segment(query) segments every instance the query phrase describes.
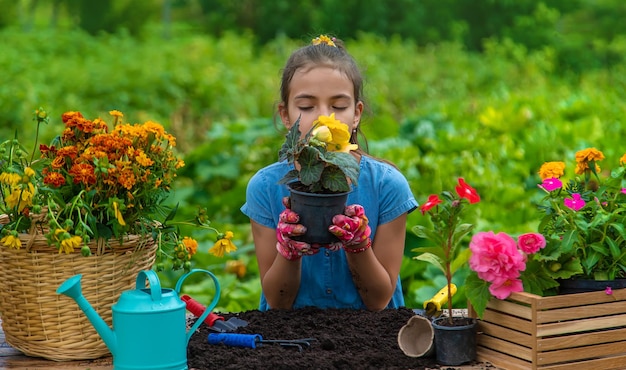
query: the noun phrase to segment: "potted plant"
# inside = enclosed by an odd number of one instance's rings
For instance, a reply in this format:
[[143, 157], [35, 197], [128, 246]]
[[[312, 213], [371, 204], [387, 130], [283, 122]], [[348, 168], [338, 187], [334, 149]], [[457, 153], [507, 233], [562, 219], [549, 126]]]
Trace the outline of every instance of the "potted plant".
[[447, 315], [432, 320], [435, 331], [435, 351], [438, 362], [445, 365], [458, 365], [474, 360], [476, 355], [476, 347], [475, 332], [476, 320], [468, 317], [457, 317], [453, 316], [452, 297], [455, 287], [452, 282], [453, 275], [459, 268], [466, 264], [469, 258], [469, 251], [467, 247], [463, 248], [461, 244], [474, 228], [473, 224], [463, 222], [465, 207], [470, 204], [478, 203], [481, 199], [476, 190], [466, 183], [463, 178], [459, 178], [455, 194], [446, 190], [439, 194], [430, 195], [427, 201], [420, 206], [421, 214], [429, 216], [432, 227], [421, 225], [414, 226], [413, 230], [416, 235], [427, 240], [430, 245], [411, 250], [420, 254], [414, 258], [432, 263], [443, 272], [447, 282]]
[[[566, 163], [558, 161], [544, 163], [538, 171], [543, 183], [538, 185], [544, 195], [538, 202], [538, 209], [544, 213], [537, 230], [546, 238], [546, 247], [538, 252], [528, 261], [526, 275], [529, 282], [532, 277], [532, 283], [525, 287], [527, 292], [542, 295], [593, 290], [604, 290], [608, 285], [614, 289], [626, 287], [626, 231], [626, 154], [618, 161], [619, 165], [611, 171], [602, 171], [599, 164], [605, 158], [603, 153], [595, 148], [586, 148], [575, 153], [575, 176], [568, 179], [565, 175]], [[570, 283], [580, 283], [597, 286], [594, 288], [568, 289]]]
[[280, 180], [279, 184], [286, 184], [290, 190], [290, 201], [292, 210], [300, 216], [300, 222], [307, 228], [307, 232], [304, 236], [294, 238], [312, 243], [327, 244], [338, 241], [328, 230], [334, 216], [343, 213], [347, 198], [352, 186], [356, 186], [359, 174], [359, 164], [357, 160], [349, 151], [357, 149], [357, 145], [350, 143], [350, 133], [348, 125], [336, 119], [334, 113], [329, 116], [319, 116], [308, 132], [300, 133], [300, 119], [292, 125], [279, 152], [279, 159], [286, 161], [294, 167]]
[[[41, 153], [30, 152], [15, 138], [0, 143], [0, 260], [3, 267], [0, 273], [0, 309], [4, 331], [10, 344], [30, 355], [60, 360], [94, 358], [109, 352], [91, 328], [75, 324], [78, 312], [66, 309], [67, 303], [56, 295], [56, 288], [70, 276], [81, 274], [92, 285], [84, 293], [96, 306], [96, 310], [104, 319], [111, 318], [110, 308], [124, 290], [132, 288], [139, 270], [152, 268], [156, 262], [157, 268], [190, 269], [190, 260], [199, 245], [195, 239], [180, 235], [179, 226], [173, 220], [177, 208], [167, 209], [164, 204], [178, 170], [185, 163], [174, 153], [175, 139], [160, 124], [150, 121], [139, 124], [124, 123], [122, 112], [112, 110], [113, 128], [102, 119], [87, 119], [79, 112], [67, 112], [62, 115], [63, 129], [51, 145], [37, 145], [41, 124], [49, 124], [48, 114], [42, 109], [35, 111], [35, 146]], [[195, 220], [189, 223], [216, 233], [220, 246], [232, 238], [232, 233], [222, 233], [211, 226], [205, 211], [200, 211]], [[29, 344], [31, 334], [50, 331], [58, 333], [46, 340], [37, 340], [37, 345]], [[22, 328], [26, 316], [31, 324], [28, 331]]]

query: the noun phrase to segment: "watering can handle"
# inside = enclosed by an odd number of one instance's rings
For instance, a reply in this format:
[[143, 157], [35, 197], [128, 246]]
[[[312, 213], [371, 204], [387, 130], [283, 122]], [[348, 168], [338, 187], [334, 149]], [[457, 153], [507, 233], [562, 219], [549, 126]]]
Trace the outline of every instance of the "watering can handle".
[[211, 302], [207, 307], [202, 315], [197, 319], [195, 323], [188, 332], [187, 337], [187, 343], [192, 335], [200, 325], [204, 322], [207, 317], [212, 311], [219, 301], [221, 290], [218, 280], [214, 274], [207, 270], [199, 269], [193, 269], [187, 273], [180, 278], [176, 284], [175, 291], [180, 294], [182, 285], [185, 279], [191, 275], [195, 273], [201, 272], [205, 273], [209, 275], [213, 281], [215, 288], [215, 294]]
[[162, 292], [160, 282], [158, 276], [154, 271], [150, 270], [143, 270], [138, 273], [136, 280], [136, 289], [141, 289], [146, 287], [146, 280], [149, 280], [151, 295], [153, 301], [156, 302], [160, 301], [162, 297], [161, 292]]

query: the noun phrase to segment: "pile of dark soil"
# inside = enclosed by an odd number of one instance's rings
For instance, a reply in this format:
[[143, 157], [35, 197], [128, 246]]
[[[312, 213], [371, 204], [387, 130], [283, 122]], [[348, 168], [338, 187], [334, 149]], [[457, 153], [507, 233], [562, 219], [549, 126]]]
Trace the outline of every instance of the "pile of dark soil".
[[[235, 316], [248, 321], [248, 326], [237, 329], [236, 333], [260, 334], [265, 340], [315, 338], [310, 347], [299, 351], [297, 347], [285, 347], [272, 343], [263, 343], [254, 348], [244, 348], [208, 343], [208, 334], [213, 332], [205, 325], [201, 325], [199, 331], [192, 335], [188, 348], [188, 365], [191, 370], [218, 369], [359, 369], [455, 369], [444, 366], [439, 366], [433, 357], [423, 358], [408, 357], [402, 352], [397, 343], [398, 332], [414, 314], [412, 310], [406, 308], [396, 309], [388, 309], [378, 312], [372, 312], [364, 310], [352, 310], [305, 308], [296, 310], [247, 311], [235, 314], [224, 314], [225, 319]], [[494, 368], [488, 366], [479, 368]]]

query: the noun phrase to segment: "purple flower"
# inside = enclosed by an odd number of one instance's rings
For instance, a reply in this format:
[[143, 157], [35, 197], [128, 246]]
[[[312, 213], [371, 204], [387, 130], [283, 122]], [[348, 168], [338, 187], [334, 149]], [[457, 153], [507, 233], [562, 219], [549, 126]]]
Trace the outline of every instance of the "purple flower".
[[562, 182], [557, 178], [547, 178], [542, 182], [541, 186], [547, 191], [550, 192], [554, 190], [561, 189], [562, 187]]
[[581, 209], [585, 206], [586, 202], [582, 199], [579, 193], [573, 193], [571, 198], [565, 198], [564, 201], [564, 205], [569, 208], [575, 211], [577, 211]]

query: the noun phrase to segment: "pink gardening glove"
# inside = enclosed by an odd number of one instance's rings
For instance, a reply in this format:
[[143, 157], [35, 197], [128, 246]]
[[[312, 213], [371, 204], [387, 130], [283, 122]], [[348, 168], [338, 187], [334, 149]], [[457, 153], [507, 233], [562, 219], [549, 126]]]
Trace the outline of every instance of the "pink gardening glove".
[[[371, 242], [370, 237], [371, 233], [371, 229], [368, 224], [368, 219], [362, 206], [357, 204], [345, 206], [344, 214], [333, 216], [333, 225], [329, 226], [329, 231], [340, 239], [347, 251], [363, 251], [371, 246]], [[354, 247], [360, 246], [359, 249]]]
[[299, 215], [290, 209], [290, 201], [289, 197], [283, 197], [283, 204], [286, 208], [279, 216], [279, 222], [276, 229], [277, 243], [277, 249], [280, 254], [288, 260], [293, 261], [298, 259], [305, 255], [313, 255], [319, 252], [319, 248], [327, 248], [334, 251], [339, 250], [342, 246], [342, 242], [333, 243], [329, 245], [311, 244], [301, 241], [292, 240], [291, 237], [304, 235], [306, 231], [306, 227], [299, 223]]

